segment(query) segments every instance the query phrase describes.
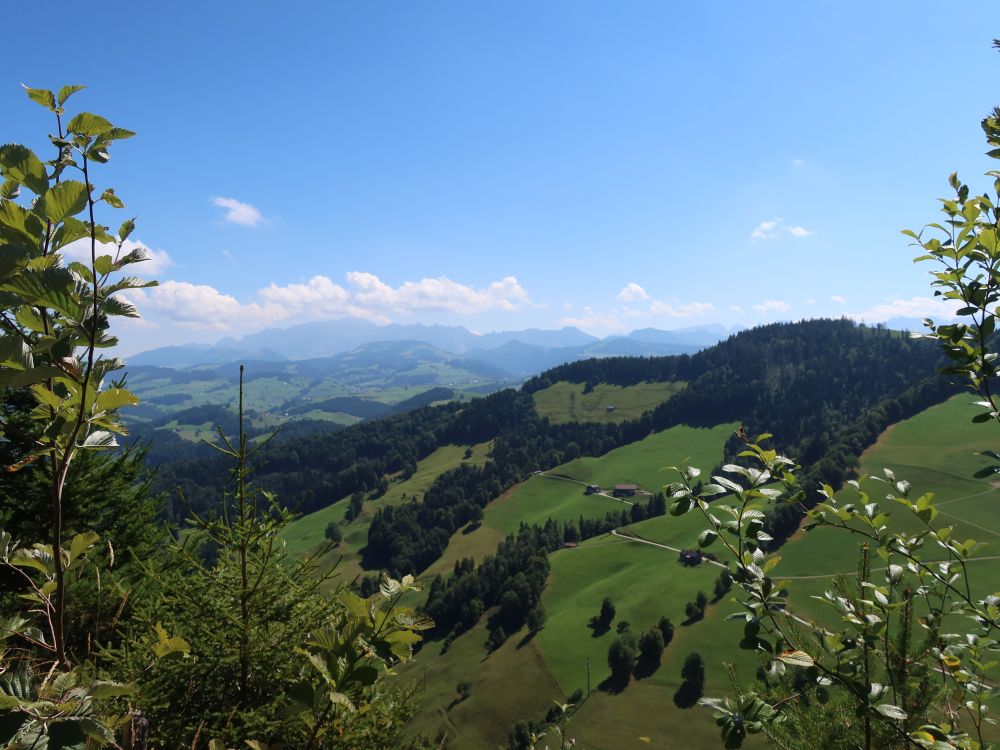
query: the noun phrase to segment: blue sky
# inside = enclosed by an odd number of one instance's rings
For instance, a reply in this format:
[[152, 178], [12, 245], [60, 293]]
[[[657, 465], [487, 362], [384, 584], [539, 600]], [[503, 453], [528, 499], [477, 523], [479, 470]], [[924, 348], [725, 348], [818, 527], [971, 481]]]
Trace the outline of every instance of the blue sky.
[[995, 85], [1000, 59], [990, 42], [1000, 32], [938, 2], [694, 3], [642, 2], [240, 2], [104, 3], [92, 18], [64, 0], [7, 9], [28, 32], [6, 35], [0, 79], [4, 138], [45, 149], [46, 113], [25, 98], [18, 84], [52, 88], [72, 82], [91, 86], [69, 102], [139, 133], [119, 146], [96, 182], [115, 186], [139, 221], [135, 236], [155, 252], [149, 270], [163, 285], [136, 299], [147, 320], [121, 328], [125, 352], [346, 315], [384, 321], [457, 323], [478, 331], [574, 325], [599, 335], [645, 327], [672, 328], [718, 322], [731, 326], [843, 313], [873, 320], [938, 312], [928, 292], [927, 268], [909, 262], [914, 253], [898, 230], [932, 221], [953, 169], [979, 188], [989, 165], [978, 121], [1000, 98]]

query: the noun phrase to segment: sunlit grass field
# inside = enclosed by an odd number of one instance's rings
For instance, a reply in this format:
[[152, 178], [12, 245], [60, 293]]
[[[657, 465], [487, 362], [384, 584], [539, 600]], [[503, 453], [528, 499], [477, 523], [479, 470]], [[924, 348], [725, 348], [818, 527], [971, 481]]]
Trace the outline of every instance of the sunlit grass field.
[[535, 392], [533, 396], [537, 413], [555, 423], [562, 423], [575, 421], [608, 423], [634, 419], [668, 399], [684, 387], [683, 382], [646, 382], [627, 387], [605, 384], [597, 384], [590, 393], [584, 393], [585, 384], [560, 381], [545, 389]]

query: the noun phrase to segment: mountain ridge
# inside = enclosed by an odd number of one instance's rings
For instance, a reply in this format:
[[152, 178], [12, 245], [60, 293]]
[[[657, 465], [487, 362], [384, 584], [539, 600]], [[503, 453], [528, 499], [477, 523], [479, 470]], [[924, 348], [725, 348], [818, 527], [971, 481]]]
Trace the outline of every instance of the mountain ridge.
[[379, 326], [363, 319], [302, 324], [283, 329], [268, 329], [237, 338], [224, 338], [214, 344], [188, 344], [157, 348], [138, 353], [130, 358], [130, 365], [166, 367], [181, 369], [209, 365], [224, 365], [240, 360], [275, 362], [310, 360], [332, 357], [364, 347], [390, 342], [410, 341], [422, 343], [449, 353], [454, 357], [463, 355], [498, 366], [498, 359], [516, 353], [517, 366], [504, 368], [511, 377], [528, 376], [564, 362], [586, 357], [616, 355], [659, 356], [694, 352], [718, 342], [738, 330], [718, 325], [696, 326], [672, 331], [650, 328], [634, 331], [627, 335], [613, 335], [600, 339], [569, 325], [560, 329], [529, 329], [478, 334], [463, 327], [419, 324], [394, 324]]

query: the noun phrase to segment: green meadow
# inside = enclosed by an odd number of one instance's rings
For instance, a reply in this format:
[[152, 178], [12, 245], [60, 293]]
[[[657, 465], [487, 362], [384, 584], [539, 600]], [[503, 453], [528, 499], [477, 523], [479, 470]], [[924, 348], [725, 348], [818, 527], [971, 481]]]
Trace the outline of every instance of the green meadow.
[[547, 388], [533, 393], [536, 410], [540, 416], [546, 417], [556, 424], [575, 421], [608, 423], [634, 419], [668, 399], [684, 387], [684, 382], [646, 382], [626, 387], [607, 384], [597, 384], [590, 393], [584, 393], [585, 384], [560, 381]]
[[[448, 653], [439, 656], [440, 644], [429, 644], [408, 669], [412, 675], [427, 669], [429, 690], [418, 725], [427, 730], [443, 726], [457, 749], [502, 746], [510, 722], [496, 721], [497, 715], [541, 720], [547, 700], [562, 699], [577, 689], [586, 689], [588, 659], [592, 691], [574, 715], [570, 734], [590, 750], [709, 747], [718, 744], [717, 730], [708, 710], [677, 708], [672, 699], [680, 684], [680, 665], [691, 650], [706, 657], [706, 696], [729, 692], [726, 663], [731, 661], [740, 677], [752, 682], [757, 658], [735, 648], [741, 624], [725, 619], [738, 608], [728, 597], [710, 605], [704, 620], [684, 626], [684, 606], [701, 590], [710, 596], [720, 568], [707, 563], [693, 569], [679, 565], [675, 551], [607, 534], [551, 554], [551, 574], [542, 602], [548, 617], [545, 628], [528, 640], [524, 631], [513, 635], [501, 649], [488, 657], [483, 647], [487, 632], [482, 625], [457, 639]], [[501, 539], [521, 524], [599, 516], [622, 505], [611, 498], [583, 495], [583, 485], [633, 482], [652, 493], [674, 478], [662, 468], [687, 462], [708, 472], [720, 461], [723, 444], [736, 425], [722, 425], [709, 429], [674, 427], [596, 459], [584, 457], [528, 479], [488, 506], [479, 529], [454, 536], [445, 556], [424, 574], [447, 573], [456, 559], [489, 555]], [[989, 446], [990, 428], [968, 424], [976, 409], [961, 395], [890, 428], [861, 458], [861, 476], [880, 475], [884, 466], [912, 483], [914, 492], [935, 492], [943, 521], [955, 524], [958, 535], [997, 543], [996, 510], [1000, 489], [971, 475], [986, 462], [974, 453]], [[823, 621], [830, 614], [818, 599], [837, 572], [855, 570], [858, 538], [830, 530], [801, 531], [780, 550], [779, 578], [788, 577], [793, 611]], [[638, 634], [666, 615], [677, 626], [659, 669], [616, 693], [597, 688], [609, 674], [606, 655], [616, 628], [596, 636], [587, 624], [608, 595], [617, 609], [616, 622], [626, 619]], [[705, 521], [694, 511], [682, 517], [662, 516], [630, 525], [621, 531], [673, 548], [693, 547]], [[970, 565], [974, 581], [985, 588], [1000, 578], [1000, 545], [990, 545]], [[454, 704], [453, 683], [471, 678], [475, 685], [469, 700]], [[882, 501], [886, 485], [866, 479], [873, 500]], [[901, 510], [891, 509], [896, 523], [910, 528]], [[512, 673], [518, 673], [514, 695], [510, 695]]]
[[[689, 652], [699, 650], [706, 659], [707, 689], [725, 690], [727, 680], [718, 645], [731, 640], [739, 626], [724, 619], [735, 607], [725, 601], [710, 605], [704, 620], [684, 626], [684, 606], [702, 590], [710, 597], [720, 568], [707, 564], [691, 569], [678, 564], [676, 552], [606, 534], [550, 555], [551, 575], [542, 602], [548, 617], [546, 626], [530, 640], [524, 631], [512, 635], [501, 649], [487, 657], [483, 624], [456, 639], [448, 653], [440, 654], [440, 643], [430, 643], [404, 671], [412, 676], [428, 674], [424, 710], [415, 725], [426, 730], [446, 729], [454, 749], [492, 748], [504, 744], [510, 720], [497, 721], [498, 715], [540, 720], [552, 699], [563, 700], [576, 689], [586, 689], [589, 658], [593, 691], [573, 718], [572, 732], [582, 746], [596, 750], [657, 747], [676, 748], [710, 745], [718, 734], [708, 711], [676, 708], [672, 699], [680, 684], [680, 667]], [[653, 493], [674, 477], [661, 469], [687, 461], [707, 471], [721, 461], [723, 444], [736, 425], [724, 424], [707, 430], [677, 426], [597, 458], [580, 458], [540, 475], [534, 475], [486, 507], [483, 524], [473, 532], [455, 534], [444, 556], [423, 575], [448, 574], [455, 560], [470, 556], [479, 561], [520, 524], [603, 516], [609, 510], [621, 510], [622, 503], [607, 497], [583, 494], [585, 483], [597, 483], [606, 488], [618, 482], [633, 482]], [[637, 634], [654, 625], [664, 615], [676, 625], [674, 640], [665, 651], [662, 664], [653, 674], [633, 681], [619, 695], [596, 689], [608, 676], [607, 649], [616, 636], [615, 628], [596, 637], [587, 624], [606, 595], [611, 597], [617, 609], [616, 623], [625, 619]], [[691, 514], [680, 518], [665, 516], [631, 525], [629, 530], [646, 538], [681, 540], [691, 547], [702, 527], [700, 519]], [[455, 695], [452, 687], [463, 678], [475, 682], [471, 698], [448, 708]], [[503, 713], [496, 707], [517, 697], [520, 713]], [[740, 671], [751, 674], [756, 662], [741, 654]], [[515, 696], [509, 696], [511, 672], [517, 672]], [[631, 727], [643, 727], [646, 735], [637, 734]]]
[[[710, 428], [674, 427], [651, 435], [644, 439], [614, 450], [599, 458], [585, 457], [568, 462], [541, 475], [534, 475], [485, 507], [483, 523], [473, 531], [455, 534], [441, 559], [421, 573], [427, 578], [450, 570], [456, 560], [470, 557], [478, 561], [486, 554], [491, 554], [506, 535], [517, 530], [521, 522], [543, 524], [548, 517], [564, 522], [581, 517], [600, 518], [610, 511], [619, 511], [630, 506], [609, 497], [584, 494], [585, 484], [594, 483], [607, 490], [617, 483], [634, 483], [645, 491], [656, 492], [676, 477], [665, 467], [686, 462], [703, 468], [706, 472], [721, 461], [723, 444], [735, 428], [736, 424], [725, 424]], [[694, 516], [678, 518], [667, 516], [638, 524], [635, 529], [667, 529], [666, 534], [690, 538], [689, 544], [693, 544], [701, 527], [696, 530]], [[649, 497], [638, 495], [630, 501], [646, 502]], [[656, 530], [648, 538], [655, 538]]]
[[[976, 454], [992, 446], [995, 426], [970, 424], [971, 418], [980, 411], [971, 396], [959, 395], [892, 426], [861, 456], [860, 481], [871, 502], [879, 502], [891, 515], [890, 525], [901, 530], [918, 531], [922, 525], [907, 511], [884, 498], [888, 488], [883, 481], [885, 468], [911, 483], [910, 497], [914, 499], [925, 493], [933, 493], [940, 512], [935, 525], [954, 525], [954, 535], [961, 540], [972, 538], [987, 544], [969, 565], [971, 584], [981, 592], [992, 591], [1000, 577], [1000, 561], [989, 558], [1000, 555], [1000, 526], [997, 510], [1000, 499], [1000, 487], [985, 479], [975, 479], [974, 473], [988, 464], [988, 459]], [[828, 588], [836, 572], [854, 573], [858, 563], [859, 538], [842, 530], [822, 529], [800, 531], [779, 550], [782, 560], [775, 572], [778, 577], [790, 579], [790, 601], [795, 611], [824, 620], [829, 614], [829, 608], [815, 598]], [[857, 493], [847, 487], [837, 497], [843, 502], [856, 501]], [[884, 567], [880, 560], [873, 567]]]

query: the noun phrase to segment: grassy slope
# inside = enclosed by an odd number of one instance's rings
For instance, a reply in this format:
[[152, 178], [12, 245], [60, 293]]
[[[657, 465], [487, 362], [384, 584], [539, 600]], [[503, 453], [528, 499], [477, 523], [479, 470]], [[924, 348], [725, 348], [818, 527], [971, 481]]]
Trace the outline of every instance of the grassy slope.
[[[348, 580], [363, 572], [359, 564], [359, 551], [367, 542], [368, 528], [377, 509], [385, 505], [397, 505], [404, 502], [403, 497], [422, 496], [440, 474], [465, 462], [480, 466], [485, 462], [490, 446], [489, 442], [472, 446], [474, 455], [469, 459], [463, 458], [467, 446], [450, 445], [441, 447], [419, 463], [413, 476], [406, 480], [392, 482], [387, 493], [380, 499], [366, 501], [360, 514], [352, 523], [342, 526], [344, 537], [342, 542], [333, 550], [325, 555], [326, 561], [332, 562], [342, 557], [340, 565], [341, 578]], [[340, 500], [329, 506], [298, 519], [286, 528], [283, 534], [289, 553], [294, 557], [301, 557], [323, 544], [326, 526], [331, 522], [343, 523], [348, 504]]]
[[[582, 516], [601, 519], [608, 511], [619, 511], [628, 506], [610, 498], [598, 495], [584, 496], [584, 486], [579, 483], [596, 483], [606, 488], [622, 482], [633, 482], [654, 493], [674, 477], [662, 468], [688, 459], [694, 464], [708, 470], [721, 460], [723, 443], [736, 425], [722, 425], [709, 429], [678, 426], [652, 435], [641, 441], [614, 450], [599, 458], [586, 457], [574, 460], [547, 472], [547, 476], [533, 476], [487, 506], [482, 525], [474, 531], [454, 535], [442, 558], [421, 573], [424, 577], [448, 572], [456, 561], [470, 556], [477, 561], [494, 552], [498, 543], [510, 532], [516, 531], [521, 522], [540, 523], [551, 517], [562, 521], [575, 520]], [[667, 529], [667, 535], [689, 537], [692, 544], [701, 528], [694, 531], [693, 517], [678, 519], [663, 517], [653, 529]], [[652, 531], [648, 537], [661, 541]], [[569, 477], [575, 481], [566, 481], [557, 477]], [[651, 521], [639, 525], [644, 529]]]
[[[448, 652], [441, 655], [439, 643], [429, 643], [417, 658], [399, 668], [402, 679], [412, 679], [424, 687], [422, 698], [424, 711], [413, 723], [413, 729], [434, 737], [443, 729], [449, 738], [448, 746], [474, 750], [497, 748], [505, 744], [511, 717], [540, 717], [555, 700], [565, 700], [558, 685], [546, 667], [535, 640], [524, 641], [522, 633], [514, 634], [499, 650], [487, 655], [483, 647], [487, 634], [485, 620], [475, 628], [456, 640]], [[472, 682], [472, 694], [468, 700], [456, 704], [456, 685], [461, 681]]]
[[[620, 619], [629, 620], [637, 632], [651, 625], [662, 613], [678, 624], [683, 618], [683, 606], [700, 588], [710, 594], [717, 568], [682, 569], [671, 551], [605, 536], [553, 554], [550, 584], [542, 597], [549, 623], [529, 644], [543, 656], [544, 663], [521, 661], [520, 698], [526, 699], [519, 712], [509, 713], [496, 702], [509, 699], [503, 682], [482, 681], [467, 702], [451, 710], [449, 723], [454, 748], [491, 747], [503, 742], [505, 727], [517, 718], [539, 719], [546, 709], [539, 692], [547, 692], [553, 678], [565, 695], [586, 684], [586, 660], [590, 659], [593, 686], [607, 676], [606, 652], [614, 631], [595, 638], [586, 624], [605, 596], [612, 596]], [[707, 657], [707, 695], [729, 690], [722, 657], [735, 659], [739, 675], [750, 679], [756, 665], [752, 657], [732, 649], [740, 624], [724, 620], [736, 607], [725, 599], [711, 606], [704, 621], [678, 629], [659, 670], [647, 679], [635, 680], [619, 695], [596, 690], [575, 715], [570, 732], [588, 750], [631, 748], [717, 748], [718, 732], [707, 710], [679, 710], [672, 702], [682, 661], [692, 649]], [[986, 462], [973, 452], [989, 447], [989, 427], [976, 428], [967, 421], [975, 412], [968, 397], [958, 397], [891, 428], [862, 458], [862, 475], [880, 473], [885, 465], [913, 483], [915, 492], [934, 491], [941, 503], [942, 519], [955, 522], [959, 536], [992, 541], [997, 534], [995, 516], [998, 488], [970, 476]], [[730, 425], [708, 430], [672, 429], [598, 459], [579, 459], [551, 472], [603, 485], [629, 480], [654, 490], [671, 478], [658, 470], [689, 456], [693, 464], [709, 470], [717, 461]], [[523, 520], [540, 521], [549, 516], [566, 519], [619, 506], [604, 498], [583, 496], [581, 486], [547, 477], [533, 477], [488, 507], [482, 529], [456, 537], [439, 569], [447, 569], [456, 557], [491, 551], [493, 543]], [[783, 561], [778, 570], [789, 577], [824, 575], [854, 568], [858, 540], [844, 534], [821, 531], [798, 536], [782, 548]], [[448, 665], [447, 684], [433, 689], [451, 692], [470, 664], [482, 662], [483, 627], [457, 639], [451, 653], [439, 658], [436, 646], [416, 663]], [[678, 518], [667, 516], [632, 525], [629, 530], [647, 539], [678, 547], [691, 546], [704, 523], [694, 513]], [[825, 607], [809, 597], [821, 592], [830, 579], [792, 580], [792, 607], [808, 616], [822, 617]], [[974, 580], [986, 585], [1000, 578], [1000, 559], [973, 562]], [[523, 639], [520, 632], [487, 661], [509, 659], [511, 643]], [[420, 725], [429, 730], [441, 719], [425, 712]], [[981, 553], [987, 557], [1000, 554], [995, 543]], [[880, 498], [880, 485], [872, 483], [873, 500]], [[431, 697], [441, 706], [445, 695]]]
[[[726, 684], [721, 660], [711, 658], [723, 628], [736, 632], [736, 625], [723, 619], [733, 606], [725, 603], [711, 606], [704, 621], [682, 628], [684, 606], [701, 589], [710, 595], [719, 570], [708, 565], [693, 569], [680, 567], [675, 552], [604, 535], [551, 555], [552, 575], [542, 599], [549, 621], [541, 632], [518, 648], [526, 633], [513, 634], [503, 648], [485, 660], [483, 625], [458, 638], [447, 655], [439, 655], [439, 644], [429, 644], [406, 670], [412, 676], [427, 670], [425, 708], [416, 726], [432, 734], [443, 721], [455, 749], [493, 747], [503, 744], [509, 725], [519, 718], [541, 720], [552, 699], [586, 687], [586, 661], [590, 657], [593, 687], [607, 677], [606, 650], [615, 636], [613, 630], [595, 639], [587, 624], [605, 595], [613, 597], [620, 619], [628, 620], [636, 631], [646, 630], [665, 614], [678, 626], [674, 641], [664, 654], [664, 663], [651, 677], [633, 681], [621, 695], [595, 692], [578, 713], [571, 728], [584, 747], [595, 750], [651, 746], [639, 737], [647, 736], [654, 747], [715, 747], [717, 732], [708, 711], [678, 709], [671, 700], [680, 683], [680, 665], [691, 650], [699, 650], [706, 657], [709, 689], [722, 690]], [[492, 553], [498, 541], [522, 521], [543, 522], [545, 518], [576, 519], [579, 515], [598, 516], [623, 506], [610, 498], [584, 495], [581, 484], [535, 475], [487, 507], [482, 527], [471, 533], [455, 535], [444, 557], [424, 574], [446, 573], [458, 558]], [[660, 468], [687, 460], [708, 470], [720, 460], [723, 444], [735, 425], [723, 425], [710, 429], [676, 427], [616, 450], [599, 459], [582, 458], [559, 467], [551, 473], [606, 485], [631, 480], [653, 491], [672, 478]], [[701, 526], [692, 514], [681, 518], [663, 517], [633, 525], [630, 529], [646, 537], [662, 536], [692, 544]], [[454, 685], [463, 678], [477, 681], [471, 699], [443, 712], [454, 696]], [[480, 677], [485, 664], [501, 675], [517, 670], [516, 694], [518, 711], [512, 711], [509, 681]], [[674, 741], [671, 730], [683, 721], [687, 730]], [[555, 684], [563, 695], [548, 695]]]
[[[971, 396], [960, 395], [891, 427], [861, 456], [861, 477], [883, 476], [883, 467], [891, 468], [898, 478], [911, 481], [913, 498], [927, 492], [933, 492], [940, 507], [937, 524], [954, 524], [957, 537], [961, 539], [974, 538], [989, 544], [978, 556], [987, 558], [1000, 554], [1000, 536], [996, 513], [1000, 490], [985, 480], [977, 480], [971, 475], [989, 462], [975, 452], [990, 448], [994, 430], [989, 426], [975, 426], [968, 421], [980, 410], [971, 405]], [[827, 607], [812, 598], [827, 588], [833, 573], [856, 570], [859, 539], [835, 530], [821, 529], [813, 532], [800, 532], [781, 549], [782, 562], [777, 571], [779, 576], [792, 578], [791, 602], [797, 610], [815, 617], [825, 617]], [[916, 530], [920, 526], [907, 512], [882, 502], [885, 485], [870, 479], [862, 481], [873, 500], [892, 513], [894, 528]], [[972, 583], [991, 589], [1000, 575], [1000, 560], [984, 559], [970, 564]], [[844, 498], [857, 496], [850, 490], [844, 490]], [[828, 576], [796, 580], [800, 576]], [[816, 549], [823, 549], [821, 557], [815, 554]]]
[[[635, 418], [666, 400], [683, 387], [684, 383], [674, 382], [640, 383], [634, 386], [624, 387], [607, 384], [598, 384], [589, 394], [583, 394], [584, 384], [561, 381], [533, 394], [536, 410], [540, 416], [547, 417], [554, 423], [575, 421], [608, 422], [617, 422]], [[611, 404], [616, 408], [611, 413], [605, 408]]]

